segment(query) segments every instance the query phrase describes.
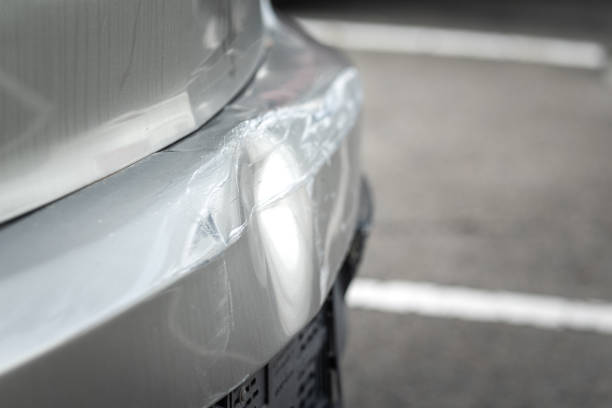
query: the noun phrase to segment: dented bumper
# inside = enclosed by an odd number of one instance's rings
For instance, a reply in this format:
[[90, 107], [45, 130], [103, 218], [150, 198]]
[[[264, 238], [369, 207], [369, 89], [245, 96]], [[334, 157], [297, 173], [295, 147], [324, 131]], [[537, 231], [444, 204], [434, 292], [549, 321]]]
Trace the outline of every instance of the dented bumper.
[[357, 71], [339, 54], [317, 44], [267, 11], [265, 57], [251, 82], [223, 111], [199, 130], [179, 142], [42, 209], [0, 227], [0, 258], [3, 262], [0, 286], [0, 406], [23, 407], [55, 406], [122, 407], [202, 407], [212, 404], [275, 357], [318, 313], [334, 285], [357, 228], [361, 186], [358, 127], [361, 93]]

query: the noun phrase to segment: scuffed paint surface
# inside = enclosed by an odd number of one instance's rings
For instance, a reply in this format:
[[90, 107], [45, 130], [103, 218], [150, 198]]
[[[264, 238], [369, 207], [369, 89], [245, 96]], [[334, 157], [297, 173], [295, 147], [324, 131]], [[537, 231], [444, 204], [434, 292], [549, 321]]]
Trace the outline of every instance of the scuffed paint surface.
[[[34, 387], [38, 391], [26, 401], [60, 405], [76, 401], [91, 407], [122, 406], [205, 406], [270, 359], [319, 309], [345, 256], [356, 222], [360, 178], [357, 127], [362, 94], [357, 73], [342, 56], [313, 42], [277, 20], [266, 8], [266, 57], [249, 86], [215, 118], [190, 136], [107, 178], [26, 217], [4, 225], [0, 231], [0, 311], [0, 405], [21, 406], [13, 403]], [[96, 361], [96, 375], [102, 382], [80, 374], [91, 369], [92, 361]], [[66, 383], [72, 384], [70, 396], [59, 391]]]

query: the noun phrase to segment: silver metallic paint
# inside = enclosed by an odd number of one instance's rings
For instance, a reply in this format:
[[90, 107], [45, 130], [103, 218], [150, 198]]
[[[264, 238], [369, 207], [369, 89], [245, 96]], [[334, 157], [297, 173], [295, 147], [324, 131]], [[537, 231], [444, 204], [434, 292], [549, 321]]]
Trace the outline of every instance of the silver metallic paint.
[[49, 202], [110, 174], [168, 145], [196, 129], [215, 114], [245, 85], [261, 59], [263, 29], [260, 1], [250, 0], [2, 0], [0, 8], [0, 222]]
[[267, 30], [266, 59], [247, 88], [210, 123], [180, 142], [90, 186], [0, 228], [0, 387], [0, 407], [202, 407], [211, 403], [265, 363], [316, 313], [333, 283], [355, 229], [360, 179], [357, 126], [361, 92], [356, 72], [340, 55], [305, 38], [300, 32], [277, 21], [264, 2]]

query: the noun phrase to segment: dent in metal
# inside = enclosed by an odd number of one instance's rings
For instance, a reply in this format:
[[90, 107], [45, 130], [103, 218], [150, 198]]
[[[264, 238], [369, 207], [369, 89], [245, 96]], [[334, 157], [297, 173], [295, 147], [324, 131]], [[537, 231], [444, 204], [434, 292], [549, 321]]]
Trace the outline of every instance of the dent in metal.
[[4, 0], [0, 6], [0, 189], [0, 222], [38, 207], [110, 174], [166, 146], [193, 131], [209, 119], [245, 85], [261, 59], [263, 27], [260, 2], [251, 0], [119, 0], [28, 0]]
[[266, 59], [247, 88], [211, 122], [187, 138], [107, 178], [16, 221], [4, 225], [0, 230], [0, 314], [0, 406], [22, 407], [47, 406], [203, 407], [211, 403], [268, 361], [317, 312], [335, 278], [355, 228], [360, 180], [356, 126], [361, 97], [357, 73], [339, 54], [313, 43], [279, 21], [264, 7], [267, 40]]

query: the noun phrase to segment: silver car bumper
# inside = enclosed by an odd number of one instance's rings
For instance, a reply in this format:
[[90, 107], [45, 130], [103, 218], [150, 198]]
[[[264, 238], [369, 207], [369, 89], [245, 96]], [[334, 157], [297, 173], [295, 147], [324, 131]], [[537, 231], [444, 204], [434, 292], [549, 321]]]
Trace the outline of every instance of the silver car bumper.
[[21, 407], [202, 407], [211, 404], [272, 359], [319, 311], [336, 279], [357, 225], [360, 188], [358, 121], [361, 93], [357, 73], [342, 56], [317, 44], [267, 11], [266, 57], [247, 88], [208, 124], [183, 140], [107, 178], [0, 228], [0, 406]]

